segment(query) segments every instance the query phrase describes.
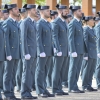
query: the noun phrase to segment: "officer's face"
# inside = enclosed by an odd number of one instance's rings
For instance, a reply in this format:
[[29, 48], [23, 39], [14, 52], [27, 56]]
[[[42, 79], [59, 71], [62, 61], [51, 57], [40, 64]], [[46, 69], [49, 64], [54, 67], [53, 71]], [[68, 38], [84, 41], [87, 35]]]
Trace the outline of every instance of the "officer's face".
[[31, 14], [33, 17], [37, 17], [37, 12], [36, 8], [32, 8], [31, 10]]
[[56, 19], [58, 16], [58, 14], [56, 14], [55, 17]]
[[63, 16], [65, 16], [69, 13], [68, 10], [69, 9], [64, 9], [62, 10]]
[[0, 19], [2, 16], [2, 12], [0, 8]]
[[43, 9], [43, 13], [46, 18], [49, 18], [50, 16], [50, 10], [48, 9], [44, 10]]
[[16, 7], [11, 10], [13, 15], [13, 16], [18, 17], [19, 15], [19, 11], [18, 7]]
[[27, 11], [23, 13], [24, 18], [26, 18], [28, 14]]
[[82, 18], [82, 10], [80, 9], [78, 9], [75, 13], [78, 18]]
[[94, 26], [94, 20], [92, 19], [88, 21], [88, 25], [92, 27]]
[[9, 14], [8, 13], [4, 13], [3, 15], [3, 19], [6, 20], [9, 16]]
[[70, 21], [74, 18], [71, 17], [69, 18], [67, 18], [67, 22], [70, 23]]

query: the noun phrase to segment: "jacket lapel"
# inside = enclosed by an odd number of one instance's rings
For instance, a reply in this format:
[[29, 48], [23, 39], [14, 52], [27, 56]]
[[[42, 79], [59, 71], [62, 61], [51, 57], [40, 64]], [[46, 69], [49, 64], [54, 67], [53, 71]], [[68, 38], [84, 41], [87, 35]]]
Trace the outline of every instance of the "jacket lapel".
[[61, 24], [66, 28], [67, 28], [67, 24], [60, 19], [62, 18], [59, 18], [59, 20], [60, 24]]
[[4, 31], [2, 25], [3, 22], [0, 22], [0, 28], [3, 32]]
[[48, 21], [47, 23], [43, 18], [42, 21], [46, 26], [49, 26], [50, 30], [51, 28], [52, 30], [51, 25]]
[[35, 23], [36, 25], [35, 20], [33, 23], [32, 21], [29, 17], [28, 19], [30, 23], [33, 27], [35, 30], [36, 32], [36, 26]]
[[83, 31], [82, 24], [80, 23], [75, 19], [76, 24], [82, 28]]
[[32, 21], [29, 17], [28, 19], [29, 21], [32, 26], [34, 26], [34, 22], [32, 22]]
[[89, 30], [92, 35], [96, 37], [95, 30], [93, 28], [93, 30], [88, 27]]
[[17, 23], [14, 22], [13, 19], [9, 18], [10, 22], [15, 26], [18, 28]]

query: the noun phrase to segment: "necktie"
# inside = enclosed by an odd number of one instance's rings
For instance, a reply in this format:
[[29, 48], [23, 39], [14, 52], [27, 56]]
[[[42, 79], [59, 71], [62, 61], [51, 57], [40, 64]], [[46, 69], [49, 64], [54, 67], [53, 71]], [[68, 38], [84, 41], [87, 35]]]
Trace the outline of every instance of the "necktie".
[[47, 23], [51, 29], [51, 25], [48, 21]]
[[15, 21], [15, 24], [18, 25], [18, 23], [19, 22]]
[[79, 22], [82, 27], [82, 22], [80, 20]]

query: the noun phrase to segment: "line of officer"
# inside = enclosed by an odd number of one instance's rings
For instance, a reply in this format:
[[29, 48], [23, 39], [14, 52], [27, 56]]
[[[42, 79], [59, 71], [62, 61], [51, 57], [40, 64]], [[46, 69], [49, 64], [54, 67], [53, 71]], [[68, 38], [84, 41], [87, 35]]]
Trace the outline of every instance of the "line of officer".
[[32, 81], [35, 76], [34, 74], [33, 76], [33, 66], [35, 71], [36, 64], [36, 60], [37, 48], [36, 37], [36, 33], [35, 24], [34, 17], [35, 17], [37, 13], [36, 12], [36, 5], [30, 4], [26, 4], [22, 7], [25, 8], [26, 8], [28, 15], [28, 17], [22, 21], [21, 26], [20, 24], [21, 31], [21, 35], [22, 35], [24, 39], [23, 38], [23, 43], [24, 53], [25, 63], [23, 67], [22, 77], [21, 86], [21, 98], [24, 99], [37, 99], [37, 97], [31, 95], [33, 94], [29, 93], [31, 92], [32, 86], [33, 81]]
[[18, 27], [16, 22], [16, 18], [19, 14], [19, 12], [18, 8], [16, 4], [9, 4], [11, 5], [6, 5], [5, 7], [9, 12], [9, 18], [3, 22], [3, 27], [5, 35], [6, 49], [5, 47], [6, 51], [5, 49], [6, 53], [6, 61], [7, 59], [4, 71], [3, 80], [3, 86], [4, 96], [4, 100], [11, 99], [15, 100], [17, 99], [14, 94], [14, 87], [13, 78], [14, 78], [16, 77], [12, 74], [15, 72], [13, 72], [16, 67], [17, 67], [19, 59], [21, 58], [20, 51], [20, 31]]

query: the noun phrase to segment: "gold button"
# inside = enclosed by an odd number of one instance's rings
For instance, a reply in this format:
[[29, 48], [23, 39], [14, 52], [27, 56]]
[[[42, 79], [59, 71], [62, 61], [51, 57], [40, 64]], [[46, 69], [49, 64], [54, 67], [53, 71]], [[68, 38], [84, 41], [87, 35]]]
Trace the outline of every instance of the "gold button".
[[12, 48], [14, 48], [13, 46]]
[[5, 47], [6, 49], [6, 46]]
[[93, 37], [92, 36], [92, 38], [93, 38]]
[[29, 44], [28, 46], [30, 46]]
[[45, 45], [44, 44], [44, 46], [45, 46]]
[[20, 44], [21, 44], [21, 43], [20, 42]]
[[80, 31], [80, 30], [79, 29], [79, 31]]
[[14, 32], [15, 32], [15, 31], [14, 30]]
[[61, 46], [61, 45], [60, 44], [60, 46]]

